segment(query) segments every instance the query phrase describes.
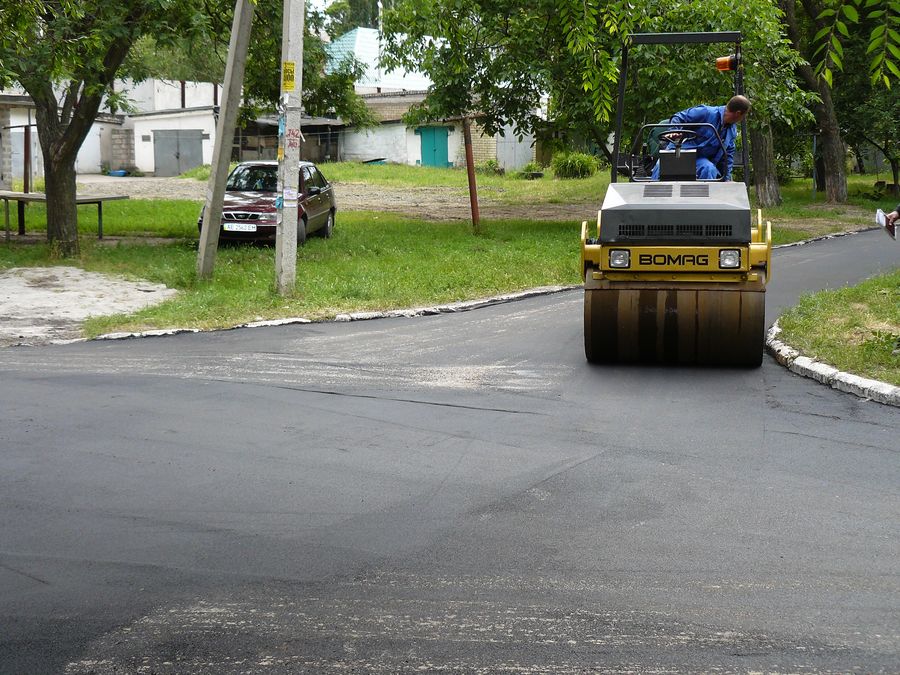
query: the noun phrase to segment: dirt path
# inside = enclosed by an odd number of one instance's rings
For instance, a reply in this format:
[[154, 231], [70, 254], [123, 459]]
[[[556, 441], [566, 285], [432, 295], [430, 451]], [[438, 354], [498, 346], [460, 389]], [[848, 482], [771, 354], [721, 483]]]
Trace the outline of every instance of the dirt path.
[[[370, 185], [363, 183], [336, 183], [335, 187], [338, 209], [350, 211], [371, 210], [398, 213], [426, 220], [444, 221], [449, 220], [468, 220], [471, 216], [468, 194], [456, 188], [442, 187], [400, 188]], [[175, 199], [204, 200], [207, 183], [191, 179], [140, 177], [114, 177], [98, 175], [78, 175], [78, 194], [89, 195], [127, 195], [133, 199]], [[512, 205], [481, 196], [479, 202], [481, 217], [488, 219], [528, 219], [566, 220], [579, 223], [583, 220], [594, 221], [599, 203]]]

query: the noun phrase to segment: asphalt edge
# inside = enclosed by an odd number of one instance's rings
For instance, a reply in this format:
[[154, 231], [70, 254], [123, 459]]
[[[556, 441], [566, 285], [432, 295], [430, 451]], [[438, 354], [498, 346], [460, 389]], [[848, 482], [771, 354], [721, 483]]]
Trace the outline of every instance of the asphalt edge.
[[[799, 351], [779, 340], [778, 335], [782, 332], [777, 320], [767, 332], [766, 348], [776, 361], [796, 374], [812, 379], [836, 389], [885, 404], [900, 407], [900, 388], [886, 383], [843, 372], [829, 365], [802, 355]], [[299, 317], [249, 322], [220, 330], [332, 322], [346, 322], [390, 318], [407, 318], [467, 311], [542, 295], [547, 295], [581, 288], [581, 284], [540, 287], [486, 298], [434, 306], [384, 311], [345, 313], [337, 315], [332, 319], [315, 320]], [[93, 340], [111, 340], [167, 336], [185, 333], [199, 333], [200, 329], [179, 328], [153, 331], [111, 333], [98, 336]], [[849, 236], [882, 228], [873, 228], [830, 234], [806, 240], [775, 246], [775, 249], [801, 246], [838, 237]]]
[[[503, 294], [484, 298], [447, 304], [395, 310], [343, 313], [331, 319], [311, 319], [303, 317], [294, 317], [282, 319], [254, 321], [216, 330], [235, 330], [241, 328], [249, 328], [279, 326], [295, 324], [346, 322], [393, 318], [405, 318], [463, 312], [538, 296], [548, 295], [581, 288], [582, 284], [538, 287], [519, 292]], [[135, 332], [125, 332], [102, 334], [91, 340], [114, 340], [166, 336], [184, 333], [193, 333], [204, 332], [200, 329], [188, 328], [169, 329]], [[74, 340], [69, 342], [75, 342], [84, 340]]]

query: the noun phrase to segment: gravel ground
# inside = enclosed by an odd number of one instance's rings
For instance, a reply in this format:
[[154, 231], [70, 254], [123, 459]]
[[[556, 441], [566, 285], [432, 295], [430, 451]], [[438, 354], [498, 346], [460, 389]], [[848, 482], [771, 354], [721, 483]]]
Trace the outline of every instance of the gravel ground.
[[174, 296], [177, 292], [162, 285], [141, 281], [131, 281], [69, 267], [15, 268], [0, 272], [0, 347], [15, 345], [34, 345], [81, 338], [81, 323], [90, 316], [130, 313]]
[[[399, 213], [426, 220], [467, 220], [471, 218], [469, 198], [466, 191], [445, 187], [399, 188], [374, 186], [363, 183], [336, 183], [335, 187], [338, 208], [349, 211], [370, 210]], [[179, 199], [204, 200], [207, 184], [193, 179], [141, 177], [114, 177], [102, 175], [79, 175], [77, 181], [79, 195], [126, 195], [133, 199]], [[570, 220], [577, 224], [584, 220], [594, 221], [600, 203], [551, 204], [529, 205], [508, 205], [481, 196], [479, 200], [480, 215], [487, 219], [543, 218], [549, 220]]]

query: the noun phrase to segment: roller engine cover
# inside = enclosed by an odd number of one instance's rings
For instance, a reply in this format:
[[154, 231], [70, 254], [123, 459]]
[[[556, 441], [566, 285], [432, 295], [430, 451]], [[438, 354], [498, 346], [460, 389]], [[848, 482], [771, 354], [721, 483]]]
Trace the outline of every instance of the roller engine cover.
[[609, 186], [601, 209], [602, 225], [599, 243], [666, 244], [748, 244], [751, 239], [751, 212], [746, 188], [743, 183], [723, 182], [692, 182], [660, 182], [614, 183]]

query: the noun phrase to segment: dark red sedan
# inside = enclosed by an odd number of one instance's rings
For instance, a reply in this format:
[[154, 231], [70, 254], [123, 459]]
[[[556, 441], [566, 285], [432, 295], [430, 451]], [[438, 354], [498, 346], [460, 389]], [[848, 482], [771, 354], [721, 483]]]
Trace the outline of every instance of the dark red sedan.
[[[277, 212], [276, 199], [279, 195], [277, 189], [278, 162], [265, 160], [241, 162], [232, 170], [227, 179], [219, 240], [242, 241], [275, 241]], [[333, 187], [325, 178], [314, 163], [300, 162], [299, 201], [297, 243], [304, 243], [308, 235], [317, 234], [327, 238], [333, 235], [336, 207]], [[198, 229], [202, 227], [203, 209], [198, 220]]]

